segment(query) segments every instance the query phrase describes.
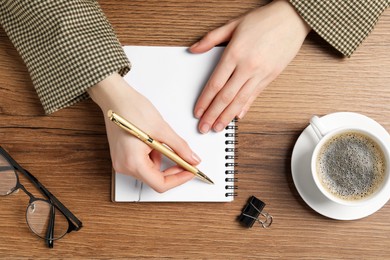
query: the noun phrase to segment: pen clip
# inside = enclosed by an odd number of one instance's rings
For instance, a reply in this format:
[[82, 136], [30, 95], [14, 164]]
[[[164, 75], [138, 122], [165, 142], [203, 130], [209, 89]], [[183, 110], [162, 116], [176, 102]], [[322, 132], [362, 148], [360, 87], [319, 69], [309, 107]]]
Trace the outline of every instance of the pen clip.
[[152, 143], [153, 141], [153, 139], [136, 127], [129, 122], [124, 119], [120, 116], [112, 111], [113, 110], [108, 110], [107, 114], [110, 120], [117, 125], [125, 130], [130, 131], [130, 133], [141, 140], [141, 141], [146, 142]]

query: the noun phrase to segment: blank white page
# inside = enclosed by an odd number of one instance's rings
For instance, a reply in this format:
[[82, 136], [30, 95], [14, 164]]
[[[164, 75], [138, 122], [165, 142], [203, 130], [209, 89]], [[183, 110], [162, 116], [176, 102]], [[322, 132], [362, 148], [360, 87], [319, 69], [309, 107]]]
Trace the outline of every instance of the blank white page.
[[[232, 191], [226, 189], [226, 185], [234, 185], [230, 181], [228, 184], [224, 178], [233, 178], [234, 176], [225, 174], [225, 170], [234, 170], [233, 166], [226, 167], [225, 150], [227, 146], [225, 142], [228, 138], [224, 135], [230, 130], [225, 130], [219, 133], [211, 132], [205, 135], [198, 132], [197, 127], [198, 121], [193, 114], [194, 104], [222, 54], [223, 47], [217, 47], [204, 54], [190, 54], [187, 47], [158, 47], [136, 46], [125, 46], [124, 50], [132, 64], [132, 70], [124, 77], [127, 82], [150, 100], [160, 112], [164, 118], [178, 134], [188, 142], [193, 151], [198, 154], [202, 161], [197, 167], [214, 181], [214, 185], [208, 184], [196, 178], [180, 186], [161, 194], [156, 192], [145, 184], [140, 183], [133, 178], [119, 173], [114, 173], [113, 179], [114, 183], [113, 200], [118, 202], [141, 201], [232, 201], [234, 197], [225, 195]], [[164, 164], [164, 168], [173, 164], [166, 159]]]

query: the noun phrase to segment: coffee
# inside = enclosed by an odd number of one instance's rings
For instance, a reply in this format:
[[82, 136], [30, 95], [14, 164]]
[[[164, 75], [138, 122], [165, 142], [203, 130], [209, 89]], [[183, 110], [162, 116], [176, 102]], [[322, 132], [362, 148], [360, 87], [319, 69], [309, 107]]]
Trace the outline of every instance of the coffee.
[[366, 135], [356, 131], [350, 131], [337, 134], [325, 142], [319, 152], [316, 161], [316, 167], [318, 178], [325, 189], [334, 196], [343, 200], [351, 201], [355, 201], [367, 198], [379, 189], [384, 181], [386, 173], [386, 159], [383, 151], [376, 141]]

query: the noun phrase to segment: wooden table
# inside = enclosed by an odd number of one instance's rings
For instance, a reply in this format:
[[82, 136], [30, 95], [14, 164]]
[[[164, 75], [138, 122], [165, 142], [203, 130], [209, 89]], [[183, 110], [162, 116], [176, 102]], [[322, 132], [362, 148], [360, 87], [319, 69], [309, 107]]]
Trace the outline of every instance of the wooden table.
[[[28, 169], [84, 222], [83, 230], [68, 235], [56, 242], [54, 249], [49, 250], [40, 239], [30, 232], [25, 222], [24, 214], [28, 199], [22, 192], [0, 199], [0, 258], [7, 258], [109, 258], [188, 258], [207, 259], [278, 258], [286, 259], [341, 258], [384, 259], [390, 256], [390, 203], [372, 215], [355, 221], [340, 221], [327, 218], [315, 212], [303, 201], [293, 183], [290, 165], [293, 145], [313, 114], [322, 115], [339, 111], [349, 111], [361, 113], [374, 119], [390, 131], [390, 13], [387, 9], [372, 33], [349, 60], [341, 58], [314, 33], [308, 37], [297, 57], [288, 67], [258, 98], [245, 118], [239, 122], [239, 184], [238, 197], [231, 203], [132, 203], [118, 204], [110, 202], [110, 178], [111, 164], [102, 113], [92, 101], [86, 101], [48, 116], [44, 115], [25, 66], [2, 29], [0, 33], [0, 142], [19, 163]], [[259, 5], [258, 0], [230, 1], [193, 1], [153, 0], [147, 1], [101, 0], [101, 5], [116, 31], [122, 45], [156, 45], [189, 46], [208, 31]], [[241, 227], [235, 219], [250, 195], [259, 196], [267, 205], [265, 209], [274, 216], [274, 222], [268, 230], [255, 226], [249, 229]]]

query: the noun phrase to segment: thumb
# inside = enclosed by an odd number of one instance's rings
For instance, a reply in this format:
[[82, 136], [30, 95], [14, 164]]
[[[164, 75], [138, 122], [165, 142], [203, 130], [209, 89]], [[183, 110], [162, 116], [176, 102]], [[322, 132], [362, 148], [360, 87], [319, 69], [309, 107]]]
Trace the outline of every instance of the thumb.
[[208, 33], [199, 41], [193, 44], [189, 49], [192, 53], [201, 53], [205, 52], [222, 43], [230, 40], [239, 22], [238, 18], [228, 23], [223, 26], [213, 30]]

